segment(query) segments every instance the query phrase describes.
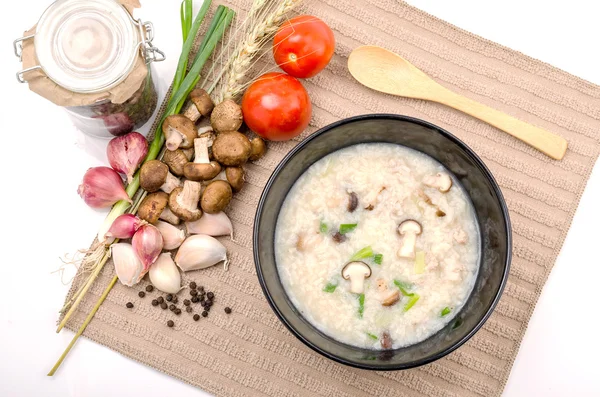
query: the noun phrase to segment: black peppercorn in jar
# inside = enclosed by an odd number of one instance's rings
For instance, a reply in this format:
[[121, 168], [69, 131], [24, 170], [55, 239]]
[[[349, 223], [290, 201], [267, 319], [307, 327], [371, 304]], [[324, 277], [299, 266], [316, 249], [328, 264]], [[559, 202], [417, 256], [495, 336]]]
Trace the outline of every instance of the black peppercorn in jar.
[[28, 82], [31, 90], [66, 109], [76, 127], [85, 133], [93, 136], [109, 138], [127, 133], [144, 125], [150, 118], [156, 108], [157, 96], [150, 69], [150, 63], [164, 60], [164, 54], [152, 45], [154, 33], [151, 23], [134, 19], [128, 9], [116, 0], [57, 0], [46, 9], [36, 26], [14, 42], [16, 56], [23, 60], [23, 70], [16, 74], [20, 82]]

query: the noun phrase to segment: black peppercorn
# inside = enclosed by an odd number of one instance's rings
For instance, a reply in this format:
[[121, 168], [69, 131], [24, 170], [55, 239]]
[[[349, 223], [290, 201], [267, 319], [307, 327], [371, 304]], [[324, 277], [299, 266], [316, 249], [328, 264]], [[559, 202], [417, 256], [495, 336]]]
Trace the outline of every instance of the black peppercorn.
[[153, 299], [151, 303], [153, 307], [154, 306], [158, 306], [159, 304], [158, 300], [157, 299]]
[[213, 305], [213, 301], [209, 301], [211, 300], [207, 301], [207, 306], [209, 307]]
[[171, 301], [173, 300], [173, 295], [171, 294], [167, 294], [166, 296], [166, 300], [170, 302]]
[[160, 304], [164, 303], [164, 298], [161, 296], [157, 298], [158, 303]]
[[208, 292], [207, 294], [207, 298], [212, 300], [214, 297], [214, 293], [212, 292]]
[[177, 308], [174, 310], [174, 312], [176, 315], [180, 315], [182, 313], [181, 309]]
[[196, 282], [192, 281], [189, 285], [190, 289], [192, 289], [192, 290], [197, 288], [197, 286]]
[[160, 305], [161, 309], [166, 310], [168, 306], [166, 302], [162, 302]]
[[189, 301], [191, 300], [185, 299], [184, 299], [183, 303], [185, 306], [189, 306], [191, 302]]
[[191, 306], [187, 306], [186, 308], [186, 312], [191, 313], [193, 310]]
[[196, 296], [198, 295], [198, 291], [196, 290], [190, 290], [190, 292], [189, 292], [191, 296]]
[[133, 308], [134, 306], [132, 302], [127, 302], [126, 305], [127, 308]]
[[204, 310], [208, 312], [210, 311], [211, 307], [210, 306], [206, 306], [205, 308], [204, 306]]
[[206, 307], [207, 303], [206, 301], [202, 301], [200, 302], [202, 307]]
[[224, 313], [230, 314], [232, 311], [233, 310], [229, 307], [225, 307], [224, 311], [226, 312]]
[[174, 322], [172, 320], [168, 320], [167, 322], [167, 326], [169, 327], [173, 327], [174, 326]]
[[200, 293], [204, 293], [205, 290], [203, 286], [199, 286], [198, 289], [198, 290]]
[[193, 317], [194, 321], [198, 321], [200, 319], [200, 315], [196, 314], [194, 314]]
[[155, 289], [154, 288], [152, 285], [148, 285], [148, 287], [147, 285], [145, 289], [146, 291], [147, 292], [151, 292]]
[[203, 317], [207, 317], [208, 316], [208, 312], [207, 311], [203, 311], [202, 314]]
[[196, 296], [195, 296], [191, 298], [191, 302], [196, 303], [200, 302], [199, 301], [199, 298]]
[[139, 291], [138, 295], [140, 298], [144, 298], [145, 296], [145, 292], [143, 291]]
[[169, 310], [174, 311], [175, 311], [176, 307], [174, 304], [170, 304], [169, 306]]
[[174, 304], [178, 303], [178, 299], [177, 296], [174, 295], [172, 300], [172, 304], [173, 302]]

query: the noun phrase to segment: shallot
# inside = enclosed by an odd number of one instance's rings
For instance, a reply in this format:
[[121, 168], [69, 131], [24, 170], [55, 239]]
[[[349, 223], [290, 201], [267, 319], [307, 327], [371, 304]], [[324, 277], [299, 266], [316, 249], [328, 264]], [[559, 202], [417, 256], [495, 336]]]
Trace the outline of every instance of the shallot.
[[105, 235], [105, 237], [110, 238], [114, 238], [123, 239], [132, 238], [136, 231], [142, 226], [147, 223], [131, 213], [121, 215], [114, 220], [108, 231]]
[[198, 220], [191, 222], [186, 222], [186, 227], [189, 234], [204, 234], [212, 236], [219, 236], [228, 235], [233, 239], [233, 227], [231, 221], [225, 213], [221, 211], [215, 214], [204, 213], [204, 215]]
[[181, 288], [181, 277], [179, 271], [172, 258], [170, 253], [163, 253], [158, 258], [154, 264], [150, 267], [149, 274], [150, 281], [157, 289], [166, 293], [177, 294]]
[[155, 224], [155, 227], [159, 230], [163, 238], [163, 249], [168, 250], [172, 250], [178, 248], [185, 239], [186, 235], [185, 231], [176, 227], [169, 223], [158, 220]]
[[227, 270], [228, 262], [226, 248], [216, 239], [207, 235], [194, 235], [187, 238], [180, 247], [175, 257], [175, 262], [182, 271], [187, 271], [207, 268], [223, 261], [225, 269]]
[[128, 286], [132, 286], [138, 283], [143, 278], [147, 271], [146, 269], [136, 254], [131, 244], [123, 243], [116, 243], [111, 246], [111, 254], [114, 264], [116, 274], [122, 284]]
[[123, 186], [123, 181], [116, 171], [111, 168], [101, 166], [88, 169], [83, 178], [83, 181], [78, 188], [78, 193], [91, 208], [104, 208], [112, 205], [121, 200], [132, 202], [125, 190]]
[[108, 143], [107, 150], [108, 161], [113, 169], [118, 172], [126, 175], [128, 183], [131, 183], [133, 175], [148, 153], [148, 143], [145, 137], [141, 134], [137, 132], [130, 132], [128, 134], [114, 138]]
[[147, 224], [142, 226], [137, 230], [132, 239], [132, 245], [135, 252], [146, 270], [156, 261], [163, 248], [163, 238], [159, 230], [154, 226], [150, 224]]

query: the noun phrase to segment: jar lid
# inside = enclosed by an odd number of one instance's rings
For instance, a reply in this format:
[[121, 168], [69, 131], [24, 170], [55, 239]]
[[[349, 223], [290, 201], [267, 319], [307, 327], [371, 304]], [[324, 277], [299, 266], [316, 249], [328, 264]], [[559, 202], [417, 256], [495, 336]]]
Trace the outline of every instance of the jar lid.
[[85, 93], [100, 92], [115, 86], [127, 76], [134, 66], [138, 53], [140, 39], [136, 25], [127, 10], [115, 0], [58, 0], [47, 9], [38, 22], [34, 40], [36, 56], [40, 66], [49, 78], [59, 85], [74, 92]]

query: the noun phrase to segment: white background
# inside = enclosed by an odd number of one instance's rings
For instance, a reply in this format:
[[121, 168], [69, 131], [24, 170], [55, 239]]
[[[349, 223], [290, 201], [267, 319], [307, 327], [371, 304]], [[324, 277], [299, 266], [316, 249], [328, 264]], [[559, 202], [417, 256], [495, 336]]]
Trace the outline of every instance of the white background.
[[[172, 395], [207, 396], [199, 390], [123, 357], [82, 337], [55, 377], [49, 379], [46, 374], [73, 336], [69, 331], [55, 334], [55, 321], [68, 288], [53, 271], [61, 265], [60, 257], [82, 247], [87, 247], [105, 214], [88, 209], [75, 191], [87, 167], [103, 164], [103, 143], [86, 140], [71, 126], [64, 112], [28, 91], [27, 86], [18, 84], [13, 75], [20, 65], [12, 55], [12, 41], [37, 21], [50, 0], [30, 0], [12, 3], [3, 10], [0, 47], [3, 58], [0, 69], [2, 111], [0, 169], [2, 173], [2, 246], [0, 303], [0, 396], [82, 396], [131, 395], [157, 396]], [[596, 166], [561, 254], [539, 301], [505, 391], [505, 396], [600, 396], [600, 345], [598, 341], [600, 260], [597, 254], [600, 193], [600, 166]], [[593, 0], [550, 1], [546, 0], [456, 0], [452, 1], [410, 0], [412, 4], [463, 28], [542, 60], [595, 83], [600, 84], [600, 53], [598, 49], [600, 2]], [[168, 60], [155, 66], [154, 73], [163, 93], [172, 77], [180, 49], [179, 0], [145, 0], [137, 15], [154, 23], [156, 30], [155, 44], [167, 53]]]

